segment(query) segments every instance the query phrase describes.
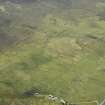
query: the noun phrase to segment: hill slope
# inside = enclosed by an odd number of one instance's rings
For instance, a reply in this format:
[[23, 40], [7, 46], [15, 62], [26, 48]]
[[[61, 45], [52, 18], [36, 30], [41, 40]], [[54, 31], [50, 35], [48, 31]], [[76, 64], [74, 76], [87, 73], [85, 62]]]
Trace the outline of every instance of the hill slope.
[[[74, 8], [72, 9], [65, 8], [64, 5], [59, 5], [59, 8], [55, 0], [54, 2], [48, 1], [48, 3], [39, 1], [41, 2], [26, 3], [1, 2], [0, 9], [0, 53], [0, 97], [2, 103], [2, 99], [6, 99], [14, 97], [19, 99], [23, 93], [29, 90], [34, 89], [39, 89], [41, 94], [52, 94], [56, 96], [61, 97], [70, 102], [76, 103], [78, 102], [98, 100], [101, 101], [103, 99], [105, 91], [105, 64], [104, 66], [105, 60], [105, 21], [100, 19], [93, 11]], [[6, 103], [4, 101], [4, 105], [7, 104], [9, 101]]]

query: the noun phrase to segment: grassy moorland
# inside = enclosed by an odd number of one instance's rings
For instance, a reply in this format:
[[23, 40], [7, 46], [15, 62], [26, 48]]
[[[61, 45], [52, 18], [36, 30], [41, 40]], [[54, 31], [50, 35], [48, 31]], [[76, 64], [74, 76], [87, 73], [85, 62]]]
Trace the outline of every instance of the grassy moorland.
[[[104, 98], [105, 94], [105, 23], [103, 13], [105, 7], [105, 3], [98, 3], [94, 9], [94, 11], [79, 9], [71, 9], [67, 8], [63, 9], [65, 7], [61, 5], [57, 9], [54, 3], [49, 4], [43, 2], [38, 4], [34, 3], [23, 4], [7, 3], [1, 2], [0, 9], [0, 70], [0, 105], [31, 105], [42, 104], [46, 105], [50, 103], [43, 100], [45, 99], [38, 99], [29, 97], [28, 98], [21, 98], [22, 94], [27, 91], [33, 89], [39, 89], [39, 93], [44, 94], [52, 94], [56, 96], [61, 97], [70, 102], [76, 103], [80, 102], [97, 100], [100, 101]], [[53, 5], [54, 9], [51, 9]], [[56, 104], [55, 102], [50, 104]]]

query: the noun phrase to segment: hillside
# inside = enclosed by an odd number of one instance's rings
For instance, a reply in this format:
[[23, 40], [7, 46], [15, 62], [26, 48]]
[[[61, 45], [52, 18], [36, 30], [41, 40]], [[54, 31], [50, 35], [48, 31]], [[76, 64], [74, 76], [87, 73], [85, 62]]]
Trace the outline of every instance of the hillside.
[[[61, 98], [71, 103], [90, 102], [96, 100], [101, 103], [105, 95], [105, 33], [105, 18], [104, 14], [105, 10], [105, 5], [103, 1], [99, 0], [93, 0], [95, 1], [87, 0], [79, 0], [79, 5], [76, 0], [42, 0], [30, 0], [32, 1], [24, 0], [16, 0], [18, 1], [10, 0], [1, 0], [0, 3], [0, 105], [43, 105], [57, 105], [61, 103], [51, 102], [44, 97], [41, 99], [33, 96], [23, 97], [24, 93], [28, 91], [34, 90], [38, 90], [38, 93], [46, 95], [52, 94], [53, 95]], [[94, 105], [92, 103], [87, 105]]]

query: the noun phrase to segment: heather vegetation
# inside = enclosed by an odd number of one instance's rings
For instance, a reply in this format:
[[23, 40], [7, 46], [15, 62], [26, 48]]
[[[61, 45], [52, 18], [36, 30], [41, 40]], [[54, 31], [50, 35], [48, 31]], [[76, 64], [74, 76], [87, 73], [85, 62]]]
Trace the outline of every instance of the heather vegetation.
[[[43, 0], [0, 0], [0, 105], [56, 105], [60, 104], [59, 102], [51, 101], [47, 98], [47, 95], [51, 94], [58, 97], [68, 101], [70, 103], [88, 102], [92, 102], [96, 100], [100, 102], [104, 99], [105, 93], [105, 5], [104, 0]], [[42, 95], [40, 97], [36, 97], [31, 94], [28, 95], [23, 93], [33, 90]], [[96, 105], [96, 103], [89, 103], [86, 105]], [[85, 105], [84, 103], [80, 105]]]

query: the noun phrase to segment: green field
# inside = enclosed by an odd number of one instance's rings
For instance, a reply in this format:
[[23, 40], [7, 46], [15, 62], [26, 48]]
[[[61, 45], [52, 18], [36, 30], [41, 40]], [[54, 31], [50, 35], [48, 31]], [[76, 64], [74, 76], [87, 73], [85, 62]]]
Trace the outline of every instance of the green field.
[[[55, 5], [48, 4], [44, 5], [44, 3], [40, 4], [32, 3], [20, 4], [0, 2], [0, 105], [55, 105], [59, 103], [50, 102], [47, 100], [34, 98], [32, 97], [25, 98], [21, 98], [23, 93], [29, 90], [34, 89], [39, 89], [39, 93], [47, 95], [52, 93], [54, 96], [61, 97], [69, 102], [69, 103], [88, 102], [96, 100], [100, 101], [104, 99], [105, 93], [105, 19], [102, 14], [105, 9], [105, 4], [98, 4], [98, 8], [92, 8], [92, 10], [77, 8], [65, 8], [61, 4], [56, 6], [59, 8], [50, 8]], [[101, 15], [97, 15], [98, 11]]]

